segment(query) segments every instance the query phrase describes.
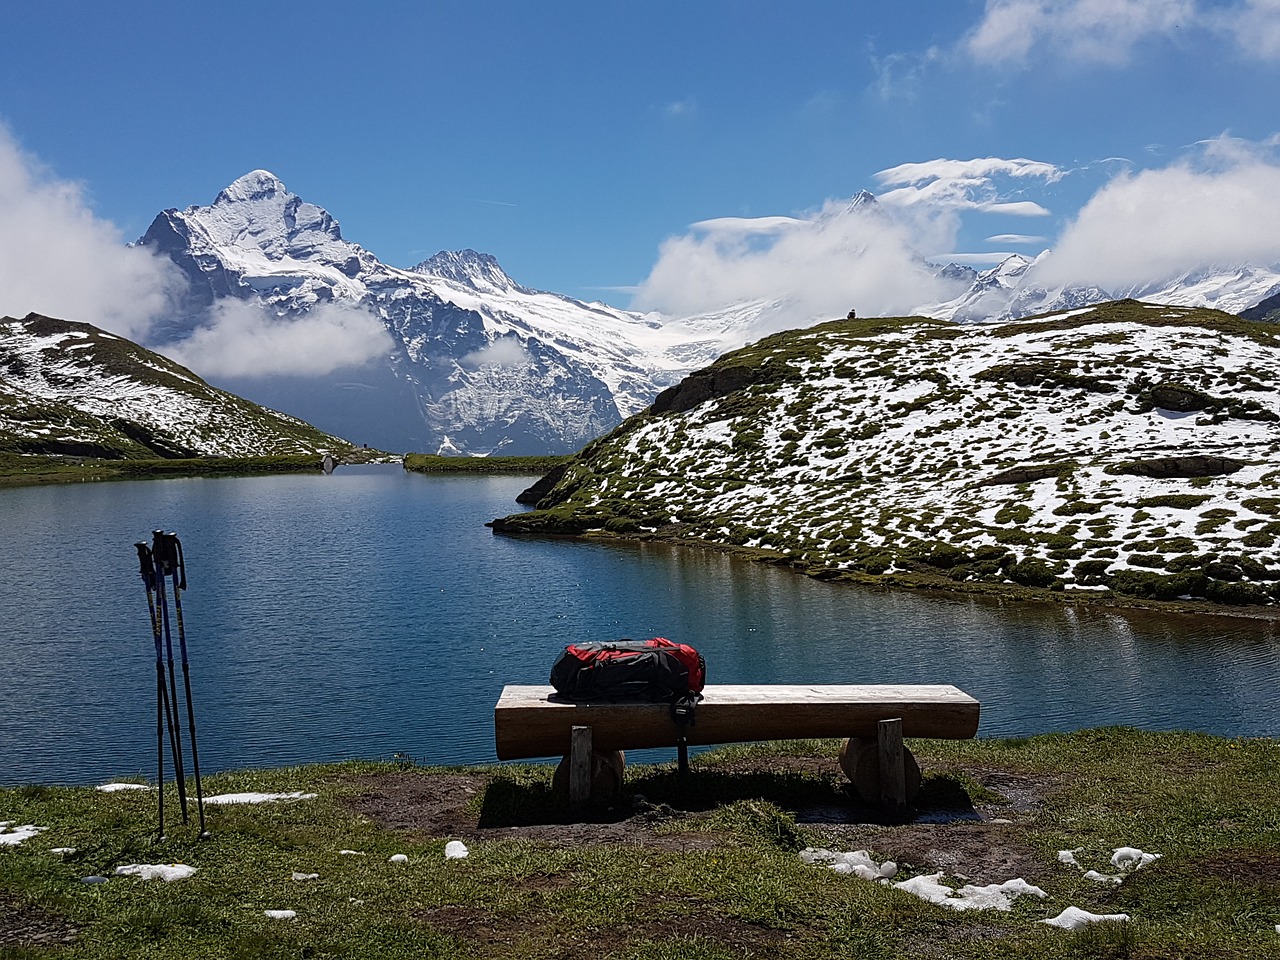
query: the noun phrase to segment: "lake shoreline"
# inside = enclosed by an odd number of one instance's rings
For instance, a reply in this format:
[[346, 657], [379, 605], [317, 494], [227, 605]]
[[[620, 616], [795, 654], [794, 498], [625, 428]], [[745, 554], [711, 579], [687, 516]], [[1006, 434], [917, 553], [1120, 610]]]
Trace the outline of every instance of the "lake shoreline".
[[[1160, 600], [1099, 591], [1063, 590], [981, 581], [957, 581], [940, 575], [909, 571], [875, 574], [820, 566], [777, 551], [714, 542], [659, 532], [613, 532], [602, 529], [579, 533], [535, 532], [512, 529], [495, 529], [495, 534], [603, 542], [662, 542], [681, 547], [716, 551], [791, 570], [822, 581], [950, 595], [975, 596], [1125, 610], [1146, 610], [1269, 621], [1280, 620], [1280, 605], [1233, 605], [1197, 600]], [[315, 472], [322, 468], [309, 457], [225, 458], [179, 461], [99, 461], [71, 464], [51, 458], [48, 471], [15, 473], [13, 465], [19, 458], [0, 455], [0, 489], [63, 483], [110, 482], [201, 477], [232, 477]], [[344, 452], [340, 465], [401, 462], [405, 470], [422, 474], [475, 475], [539, 475], [567, 457], [452, 458], [420, 454], [393, 455], [380, 451], [356, 448]]]
[[[579, 533], [534, 532], [494, 527], [495, 535], [608, 543], [664, 543], [683, 549], [707, 550], [781, 568], [824, 582], [888, 589], [898, 589], [947, 597], [965, 596], [1122, 610], [1151, 611], [1192, 615], [1265, 621], [1280, 621], [1280, 606], [1231, 605], [1200, 600], [1171, 601], [1134, 597], [1107, 591], [1058, 590], [984, 581], [957, 581], [941, 576], [918, 572], [902, 571], [876, 575], [854, 570], [838, 570], [805, 561], [780, 552], [692, 538], [659, 532], [620, 533], [597, 528]], [[504, 518], [499, 518], [487, 525], [500, 524]]]

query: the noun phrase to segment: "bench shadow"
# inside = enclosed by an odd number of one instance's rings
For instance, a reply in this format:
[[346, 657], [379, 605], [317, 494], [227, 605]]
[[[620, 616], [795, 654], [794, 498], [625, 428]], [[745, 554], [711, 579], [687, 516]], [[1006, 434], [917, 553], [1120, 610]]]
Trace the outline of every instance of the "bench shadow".
[[491, 779], [484, 790], [478, 824], [482, 829], [576, 823], [621, 823], [637, 815], [652, 814], [655, 810], [675, 814], [699, 814], [744, 800], [765, 801], [793, 815], [798, 824], [894, 824], [914, 821], [936, 823], [981, 819], [961, 781], [947, 774], [926, 777], [915, 800], [903, 816], [893, 817], [876, 805], [863, 801], [848, 781], [785, 771], [726, 771], [694, 768], [683, 778], [676, 771], [659, 768], [627, 777], [619, 797], [593, 799], [573, 806], [547, 782], [523, 782], [501, 777]]

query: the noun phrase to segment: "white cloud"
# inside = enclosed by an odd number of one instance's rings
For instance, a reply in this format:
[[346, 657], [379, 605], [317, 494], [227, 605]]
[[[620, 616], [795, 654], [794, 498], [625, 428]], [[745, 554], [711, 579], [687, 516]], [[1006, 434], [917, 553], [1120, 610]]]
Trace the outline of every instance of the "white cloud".
[[690, 117], [696, 115], [698, 111], [698, 102], [695, 97], [690, 96], [681, 100], [667, 103], [663, 108], [663, 112], [670, 117]]
[[1244, 52], [1258, 59], [1280, 59], [1280, 0], [1247, 0], [1244, 4], [1233, 11], [1224, 14], [1219, 26], [1232, 34]]
[[[632, 307], [680, 315], [705, 313], [749, 300], [780, 301], [769, 326], [798, 325], [819, 318], [842, 316], [852, 307], [862, 315], [886, 315], [910, 311], [920, 304], [955, 296], [951, 283], [936, 276], [920, 254], [954, 249], [963, 215], [973, 212], [1042, 217], [1049, 212], [1034, 201], [1016, 198], [1023, 187], [1058, 182], [1067, 172], [1052, 164], [1033, 160], [989, 157], [966, 160], [943, 159], [898, 165], [874, 175], [882, 186], [897, 187], [879, 196], [879, 205], [829, 201], [820, 211], [799, 217], [721, 218], [694, 223], [684, 234], [665, 240], [653, 270], [637, 291]], [[959, 254], [943, 259], [989, 263], [996, 254]]]
[[919, 94], [921, 84], [930, 67], [942, 59], [942, 52], [935, 46], [931, 46], [922, 53], [891, 53], [879, 57], [872, 48], [869, 53], [870, 62], [876, 75], [876, 81], [872, 88], [882, 100], [915, 100]]
[[741, 236], [762, 235], [770, 235], [792, 227], [803, 226], [807, 221], [791, 217], [774, 216], [770, 217], [747, 218], [731, 217], [710, 219], [692, 224], [689, 229], [704, 232], [716, 232], [726, 236], [737, 234]]
[[532, 358], [523, 344], [515, 337], [500, 337], [484, 347], [465, 355], [459, 359], [459, 364], [466, 369], [476, 370], [484, 366], [495, 366], [518, 369], [528, 367], [532, 362]]
[[934, 182], [988, 183], [996, 176], [1039, 179], [1051, 184], [1063, 178], [1066, 172], [1053, 164], [1021, 158], [1011, 159], [989, 157], [967, 160], [939, 159], [924, 162], [904, 163], [877, 173], [874, 178], [883, 185], [912, 185]]
[[964, 48], [977, 60], [992, 63], [1025, 61], [1034, 47], [1043, 46], [1076, 60], [1111, 63], [1124, 63], [1135, 44], [1148, 37], [1168, 33], [1185, 24], [1190, 25], [1197, 16], [1194, 0], [987, 0], [983, 19], [964, 41]]
[[159, 347], [160, 351], [205, 377], [319, 376], [341, 369], [360, 367], [389, 351], [393, 343], [383, 323], [368, 311], [341, 303], [320, 303], [305, 315], [291, 318], [279, 318], [254, 302], [225, 299], [214, 306], [209, 321], [197, 327], [186, 339]]
[[893, 210], [901, 218], [911, 222], [918, 247], [931, 250], [948, 249], [958, 231], [960, 215], [967, 212], [994, 213], [1017, 216], [1047, 216], [1050, 211], [1034, 201], [1012, 199], [1029, 182], [1052, 184], [1063, 178], [1067, 172], [1053, 164], [1021, 158], [1012, 159], [988, 157], [965, 160], [943, 159], [903, 164], [878, 172], [874, 177], [882, 186], [897, 187], [879, 195], [880, 202]]
[[985, 242], [1008, 244], [1021, 244], [1034, 245], [1047, 243], [1048, 238], [1043, 236], [1018, 234], [999, 234], [985, 238]]
[[817, 318], [844, 316], [851, 307], [863, 315], [902, 313], [925, 301], [946, 295], [949, 288], [919, 261], [910, 226], [873, 207], [831, 201], [821, 210], [805, 218], [773, 217], [752, 221], [733, 218], [705, 221], [662, 243], [656, 265], [638, 290], [632, 307], [682, 315], [703, 313], [740, 302], [759, 299], [782, 301], [767, 320], [770, 328], [798, 325]]
[[67, 320], [91, 323], [135, 340], [144, 337], [152, 322], [165, 311], [183, 281], [169, 262], [145, 250], [127, 247], [115, 226], [93, 215], [79, 185], [59, 179], [19, 147], [7, 129], [0, 125], [0, 315], [24, 316], [31, 311]]
[[1227, 4], [1208, 4], [1198, 0], [988, 0], [981, 21], [965, 37], [960, 47], [979, 62], [1026, 64], [1033, 50], [1077, 61], [1123, 64], [1137, 45], [1153, 37], [1188, 37], [1197, 32], [1210, 32], [1229, 39], [1245, 56], [1260, 59], [1280, 59], [1280, 0], [1240, 0]]
[[1280, 264], [1280, 164], [1275, 155], [1275, 138], [1261, 145], [1224, 137], [1198, 145], [1191, 157], [1161, 169], [1121, 173], [1095, 194], [1064, 231], [1040, 270], [1039, 280], [1050, 283], [1092, 282], [1113, 289], [1141, 282], [1164, 280], [1204, 265]]

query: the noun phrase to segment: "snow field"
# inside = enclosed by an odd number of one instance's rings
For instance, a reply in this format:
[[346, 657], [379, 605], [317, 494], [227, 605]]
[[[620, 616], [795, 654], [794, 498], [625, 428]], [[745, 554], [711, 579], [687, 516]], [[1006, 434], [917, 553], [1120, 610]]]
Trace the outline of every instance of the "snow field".
[[[842, 346], [834, 335], [817, 354], [790, 361], [803, 377], [743, 390], [766, 414], [726, 415], [717, 400], [642, 424], [623, 439], [617, 473], [627, 477], [634, 497], [663, 505], [670, 513], [733, 519], [703, 533], [709, 540], [727, 539], [736, 527], [769, 531], [740, 541], [747, 546], [773, 546], [847, 567], [841, 549], [948, 542], [974, 548], [1003, 544], [1020, 558], [1047, 561], [1070, 588], [1077, 560], [1103, 560], [1108, 573], [1153, 568], [1148, 555], [1186, 553], [1179, 540], [1193, 541], [1201, 551], [1239, 551], [1248, 530], [1271, 530], [1277, 519], [1265, 496], [1277, 489], [1280, 434], [1274, 421], [1134, 411], [1133, 378], [1186, 383], [1225, 402], [1254, 403], [1263, 415], [1280, 416], [1280, 391], [1261, 389], [1275, 349], [1248, 337], [1194, 325], [1157, 327], [1119, 319], [1043, 330], [1043, 321], [966, 328], [962, 335], [942, 336], [926, 325]], [[1186, 453], [1227, 456], [1247, 464], [1240, 472], [1201, 480], [1161, 479], [1115, 472], [1125, 461]], [[1112, 386], [1111, 390], [1024, 386], [978, 376], [986, 371], [1043, 363]], [[1071, 463], [1068, 473], [1021, 484], [979, 485], [1012, 465]], [[1246, 552], [1266, 568], [1280, 564], [1277, 535], [1269, 531]], [[1142, 504], [1143, 500], [1192, 493], [1204, 501], [1193, 507]], [[1050, 555], [1068, 536], [1083, 553], [1066, 564]], [[749, 424], [754, 432], [744, 450], [739, 431]]]

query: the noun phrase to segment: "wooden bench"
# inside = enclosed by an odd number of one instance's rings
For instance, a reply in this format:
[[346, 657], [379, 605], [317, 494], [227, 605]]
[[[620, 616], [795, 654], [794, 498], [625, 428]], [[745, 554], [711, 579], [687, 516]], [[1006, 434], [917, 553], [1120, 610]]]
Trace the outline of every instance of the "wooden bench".
[[[901, 738], [969, 739], [977, 734], [981, 703], [952, 685], [708, 685], [696, 710], [695, 723], [682, 729], [688, 746], [812, 738], [847, 738], [841, 753], [841, 765], [865, 799], [898, 810], [906, 806], [919, 783], [919, 770]], [[659, 703], [575, 703], [558, 700], [551, 686], [507, 685], [495, 708], [495, 741], [499, 760], [563, 756], [571, 801], [584, 800], [603, 771], [621, 781], [623, 750], [680, 746], [681, 729], [673, 722], [668, 705]]]

